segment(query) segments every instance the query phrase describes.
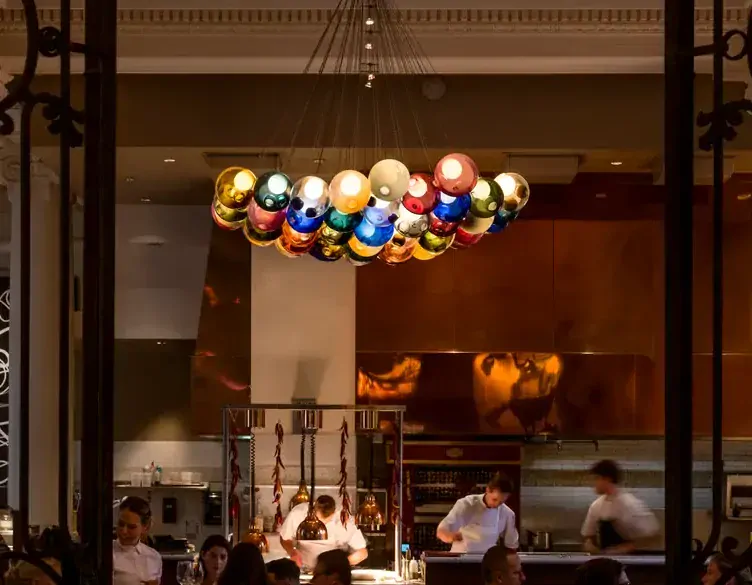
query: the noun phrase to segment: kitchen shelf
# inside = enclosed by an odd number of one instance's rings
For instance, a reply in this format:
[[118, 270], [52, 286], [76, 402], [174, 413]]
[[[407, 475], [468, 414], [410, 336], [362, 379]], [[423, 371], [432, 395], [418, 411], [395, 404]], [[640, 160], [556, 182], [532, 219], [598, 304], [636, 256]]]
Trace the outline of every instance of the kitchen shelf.
[[166, 484], [162, 483], [149, 486], [140, 486], [128, 484], [115, 484], [112, 489], [139, 489], [143, 490], [166, 489], [173, 489], [196, 490], [200, 491], [209, 489], [209, 483], [205, 482], [200, 484]]

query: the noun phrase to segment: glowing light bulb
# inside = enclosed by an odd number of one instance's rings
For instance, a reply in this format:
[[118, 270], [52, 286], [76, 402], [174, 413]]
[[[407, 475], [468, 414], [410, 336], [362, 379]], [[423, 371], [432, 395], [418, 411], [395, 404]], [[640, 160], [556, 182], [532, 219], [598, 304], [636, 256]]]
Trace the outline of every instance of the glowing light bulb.
[[361, 188], [362, 182], [358, 176], [352, 173], [345, 176], [342, 180], [340, 187], [341, 191], [344, 195], [351, 196], [355, 195], [359, 192]]
[[446, 160], [442, 163], [441, 170], [445, 177], [451, 180], [455, 180], [461, 176], [463, 169], [461, 164], [457, 159], [451, 158]]
[[289, 180], [283, 175], [276, 174], [269, 178], [267, 185], [270, 192], [275, 195], [280, 195], [284, 193], [288, 188], [289, 184]]
[[366, 25], [368, 26], [372, 26], [374, 23], [375, 22], [373, 18], [369, 17], [368, 17], [365, 22]]
[[499, 186], [502, 190], [505, 197], [507, 197], [513, 194], [516, 186], [515, 178], [505, 172], [496, 177], [495, 181]]
[[373, 47], [372, 43], [366, 43], [365, 45], [365, 49], [368, 50], [372, 50], [373, 48]]
[[254, 177], [247, 171], [243, 170], [238, 172], [235, 176], [233, 181], [235, 188], [241, 191], [248, 191], [253, 188], [254, 181]]
[[316, 177], [313, 177], [303, 185], [303, 197], [310, 199], [316, 199], [322, 196], [324, 189], [324, 181]]

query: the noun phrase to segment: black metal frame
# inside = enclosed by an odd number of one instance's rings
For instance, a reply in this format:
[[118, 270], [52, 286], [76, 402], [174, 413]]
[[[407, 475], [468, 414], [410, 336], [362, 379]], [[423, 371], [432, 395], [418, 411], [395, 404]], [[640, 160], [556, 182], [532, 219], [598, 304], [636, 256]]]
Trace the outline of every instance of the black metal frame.
[[[705, 562], [718, 547], [723, 517], [723, 342], [723, 250], [724, 142], [734, 140], [744, 112], [752, 112], [752, 101], [745, 99], [724, 102], [724, 61], [746, 59], [752, 77], [752, 10], [748, 17], [747, 30], [724, 31], [724, 0], [713, 0], [713, 42], [699, 46], [694, 45], [694, 0], [666, 0], [665, 66], [666, 70], [665, 136], [666, 182], [669, 192], [665, 215], [666, 285], [666, 495], [666, 515], [667, 583], [691, 583], [697, 576]], [[694, 548], [690, 544], [692, 525], [692, 245], [692, 196], [695, 122], [704, 131], [699, 138], [698, 148], [713, 153], [713, 203], [712, 400], [712, 527], [706, 543], [694, 539]], [[713, 61], [713, 108], [711, 112], [700, 112], [695, 121], [693, 99], [694, 58], [711, 54]], [[720, 544], [721, 551], [732, 564], [720, 582], [724, 582], [752, 565], [752, 544], [741, 554], [734, 553], [740, 542], [728, 536]], [[736, 39], [743, 43], [740, 51], [732, 54], [731, 43]]]
[[[85, 564], [87, 577], [104, 584], [112, 580], [111, 528], [112, 524], [112, 416], [114, 329], [115, 136], [117, 0], [85, 0], [85, 45], [71, 42], [70, 0], [60, 0], [61, 27], [40, 27], [35, 0], [22, 0], [27, 30], [27, 51], [22, 75], [12, 82], [8, 95], [0, 101], [0, 135], [10, 135], [15, 129], [10, 109], [21, 106], [20, 141], [21, 226], [19, 235], [21, 246], [20, 299], [11, 300], [20, 303], [20, 363], [19, 380], [20, 418], [9, 423], [19, 427], [19, 509], [14, 511], [14, 551], [0, 552], [0, 560], [24, 559], [38, 566], [57, 582], [62, 581], [39, 558], [29, 540], [29, 384], [31, 186], [32, 177], [31, 124], [35, 106], [40, 105], [50, 133], [60, 136], [60, 218], [59, 429], [59, 527], [67, 534], [71, 502], [68, 471], [70, 383], [71, 220], [70, 149], [85, 145], [84, 242], [84, 354], [82, 472], [82, 523], [80, 529], [86, 553], [82, 558], [71, 545], [60, 548], [64, 582], [79, 582]], [[33, 91], [39, 56], [60, 58], [60, 95]], [[85, 55], [85, 112], [71, 106], [71, 55], [77, 53]], [[84, 124], [84, 135], [77, 127]]]

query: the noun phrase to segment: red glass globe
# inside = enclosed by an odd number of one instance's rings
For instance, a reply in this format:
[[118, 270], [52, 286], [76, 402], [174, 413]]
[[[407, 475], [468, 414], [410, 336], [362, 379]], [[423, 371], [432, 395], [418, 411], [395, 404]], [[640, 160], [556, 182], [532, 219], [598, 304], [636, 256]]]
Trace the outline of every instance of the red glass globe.
[[473, 160], [467, 155], [460, 153], [454, 153], [446, 156], [441, 159], [436, 166], [434, 172], [435, 183], [445, 193], [456, 196], [469, 193], [474, 188], [478, 181], [479, 173], [477, 166]]
[[411, 176], [408, 189], [402, 200], [403, 205], [412, 213], [420, 215], [428, 213], [438, 205], [440, 192], [433, 183], [433, 179], [430, 175], [422, 173], [416, 173]]

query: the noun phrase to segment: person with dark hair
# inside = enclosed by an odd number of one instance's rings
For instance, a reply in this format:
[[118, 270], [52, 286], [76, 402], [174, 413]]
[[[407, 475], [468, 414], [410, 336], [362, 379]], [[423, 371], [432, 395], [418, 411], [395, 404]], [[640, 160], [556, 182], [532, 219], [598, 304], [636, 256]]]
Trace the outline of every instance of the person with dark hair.
[[161, 579], [162, 571], [162, 560], [160, 554], [145, 543], [151, 523], [151, 510], [148, 502], [140, 497], [128, 497], [120, 503], [116, 533], [116, 539], [113, 544], [113, 581], [115, 585], [158, 585]]
[[230, 546], [227, 540], [223, 536], [215, 534], [206, 538], [200, 549], [198, 559], [203, 571], [203, 585], [215, 585], [226, 565], [230, 550]]
[[483, 494], [465, 496], [457, 501], [450, 512], [440, 523], [437, 529], [437, 538], [443, 542], [452, 544], [451, 552], [485, 553], [502, 538], [504, 546], [511, 551], [516, 551], [519, 546], [519, 537], [515, 520], [515, 514], [505, 503], [514, 488], [513, 484], [503, 473], [496, 473], [488, 483]]
[[752, 574], [748, 568], [744, 568], [741, 572], [735, 572], [731, 563], [722, 553], [716, 553], [707, 559], [705, 566], [705, 572], [701, 581], [702, 585], [743, 585], [752, 582]]
[[308, 541], [297, 542], [295, 538], [298, 526], [308, 516], [309, 503], [299, 504], [290, 511], [280, 530], [280, 542], [292, 560], [299, 566], [312, 567], [316, 566], [316, 556], [323, 551], [337, 549], [347, 550], [351, 565], [357, 565], [368, 557], [367, 545], [364, 536], [355, 523], [354, 518], [350, 517], [346, 524], [341, 523], [341, 511], [332, 497], [327, 495], [321, 495], [316, 500], [313, 507], [317, 517], [326, 526], [328, 537], [324, 543], [317, 541], [314, 548], [309, 546]]
[[591, 504], [582, 527], [582, 535], [585, 540], [585, 549], [589, 552], [604, 552], [610, 554], [623, 554], [633, 552], [637, 546], [634, 542], [652, 537], [658, 532], [659, 527], [655, 516], [643, 503], [630, 493], [620, 488], [621, 472], [617, 464], [610, 460], [601, 460], [590, 469], [594, 479], [594, 490], [599, 497]]
[[300, 585], [300, 569], [295, 562], [289, 559], [283, 558], [267, 563], [267, 570], [270, 580], [273, 585]]
[[484, 585], [519, 585], [525, 582], [525, 576], [522, 570], [522, 566], [520, 558], [516, 553], [510, 553], [505, 546], [496, 545], [490, 548], [484, 555], [481, 565]]
[[627, 577], [622, 564], [614, 559], [604, 558], [599, 558], [591, 560], [577, 568], [575, 575], [575, 585], [629, 585], [629, 581]]
[[338, 549], [322, 552], [318, 557], [316, 565], [314, 569], [311, 585], [351, 585], [352, 578], [350, 562], [346, 553]]
[[268, 578], [265, 563], [261, 552], [256, 545], [249, 543], [240, 543], [231, 550], [226, 565], [218, 580], [218, 585], [268, 585]]

